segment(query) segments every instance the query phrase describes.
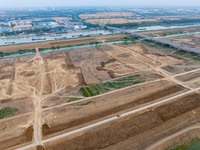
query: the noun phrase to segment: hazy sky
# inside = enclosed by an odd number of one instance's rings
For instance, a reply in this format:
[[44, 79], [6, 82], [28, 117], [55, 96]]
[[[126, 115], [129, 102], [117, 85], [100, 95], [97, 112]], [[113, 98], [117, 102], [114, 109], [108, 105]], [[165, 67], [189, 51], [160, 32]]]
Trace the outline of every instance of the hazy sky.
[[112, 6], [155, 6], [200, 6], [200, 0], [0, 0], [0, 7], [34, 7], [53, 6], [51, 5], [60, 6], [107, 6], [105, 5]]

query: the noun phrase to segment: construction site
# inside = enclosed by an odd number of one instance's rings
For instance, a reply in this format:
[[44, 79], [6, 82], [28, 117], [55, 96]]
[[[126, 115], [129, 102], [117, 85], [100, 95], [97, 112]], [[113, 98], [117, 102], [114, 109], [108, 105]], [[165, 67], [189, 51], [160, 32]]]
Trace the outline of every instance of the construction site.
[[[0, 149], [35, 150], [131, 150], [165, 150], [182, 144], [196, 138], [200, 138], [200, 100], [200, 65], [199, 61], [178, 54], [177, 49], [171, 48], [167, 48], [139, 40], [127, 43], [111, 44], [104, 42], [107, 40], [115, 40], [131, 36], [127, 34], [121, 34], [113, 36], [95, 37], [92, 38], [72, 40], [76, 43], [80, 40], [84, 42], [101, 42], [105, 45], [97, 45], [78, 49], [57, 51], [46, 53], [41, 53], [39, 49], [48, 46], [41, 42], [35, 49], [35, 54], [0, 59]], [[13, 46], [5, 47], [10, 51], [14, 51], [19, 50], [23, 47], [33, 49], [33, 45], [18, 45], [16, 50]], [[65, 45], [67, 41], [62, 41], [53, 43]]]

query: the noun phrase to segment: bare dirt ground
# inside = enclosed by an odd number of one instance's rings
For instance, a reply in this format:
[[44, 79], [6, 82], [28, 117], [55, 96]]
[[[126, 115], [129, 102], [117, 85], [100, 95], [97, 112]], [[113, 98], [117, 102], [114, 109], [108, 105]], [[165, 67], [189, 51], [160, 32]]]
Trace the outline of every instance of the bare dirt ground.
[[[58, 92], [67, 88], [74, 87], [78, 86], [82, 80], [79, 75], [82, 72], [79, 68], [67, 66], [67, 62], [68, 60], [64, 54], [56, 59], [50, 58], [41, 59], [38, 54], [27, 61], [22, 61], [22, 59], [15, 58], [13, 62], [12, 67], [8, 66], [8, 70], [4, 65], [2, 71], [10, 71], [11, 75], [10, 79], [1, 79], [1, 85], [0, 96], [1, 94], [0, 102], [2, 103], [1, 108], [11, 107], [19, 110], [15, 114], [18, 119], [14, 120], [15, 116], [7, 119], [11, 119], [11, 123], [5, 122], [0, 122], [1, 127], [4, 132], [1, 132], [2, 140], [6, 139], [6, 143], [5, 141], [0, 142], [0, 147], [10, 147], [32, 141], [33, 140], [37, 142], [37, 131], [34, 129], [39, 129], [37, 126], [39, 122], [40, 113], [36, 112], [42, 107], [39, 107], [43, 99], [45, 100], [47, 97], [52, 96]], [[23, 116], [28, 113], [33, 114], [29, 118], [28, 122], [21, 125], [21, 120], [23, 124]], [[4, 124], [9, 125], [9, 126], [5, 126]], [[36, 117], [38, 119], [32, 119]], [[11, 126], [13, 124], [14, 127]]]
[[1, 124], [0, 131], [0, 149], [3, 149], [1, 150], [8, 148], [28, 142], [31, 142], [32, 140], [32, 134], [33, 136], [32, 127], [32, 115], [29, 113], [28, 113], [14, 117], [1, 120], [0, 121], [0, 126]]
[[190, 86], [190, 87], [197, 88], [200, 86], [200, 71], [196, 71], [194, 72], [193, 72], [186, 74], [178, 76], [176, 76], [176, 79], [180, 80], [180, 81], [188, 83], [186, 84]]
[[[163, 67], [167, 65], [177, 64], [182, 62], [184, 61], [180, 59], [172, 56], [167, 55], [163, 53], [162, 52], [152, 48], [148, 48], [145, 46], [137, 44], [134, 45], [122, 46], [119, 47], [114, 45], [109, 47], [104, 50], [104, 52], [123, 63], [128, 67], [130, 67], [140, 71], [145, 70], [151, 70], [150, 65], [157, 67]], [[142, 59], [142, 64], [141, 62]]]
[[196, 32], [200, 31], [200, 27], [186, 27], [188, 28], [184, 28], [170, 29], [163, 30], [149, 31], [141, 31], [141, 33], [146, 35], [153, 36], [159, 36], [167, 34], [172, 34], [181, 33], [192, 32]]
[[[89, 37], [85, 38], [71, 39], [65, 40], [61, 40], [49, 41], [33, 43], [23, 44], [14, 45], [6, 46], [0, 46], [0, 52], [8, 52], [20, 50], [31, 49], [35, 49], [35, 46], [38, 46], [40, 48], [49, 48], [53, 46], [63, 46], [72, 45], [81, 44], [85, 44], [98, 41], [96, 37]], [[126, 37], [128, 36], [124, 34], [116, 34], [118, 35], [115, 35], [101, 36], [97, 38], [99, 39], [103, 38], [105, 40], [112, 40], [121, 38]]]
[[[66, 149], [64, 144], [68, 144], [67, 150], [74, 149], [121, 149], [123, 145], [125, 149], [132, 149], [145, 146], [144, 142], [150, 143], [164, 137], [164, 132], [171, 133], [171, 129], [179, 129], [180, 126], [192, 123], [189, 117], [193, 111], [199, 113], [199, 98], [198, 89], [190, 84], [190, 78], [196, 77], [195, 73], [199, 67], [199, 63], [193, 61], [189, 61], [173, 55], [168, 55], [156, 48], [139, 43], [135, 44], [124, 45], [118, 44], [92, 47], [75, 50], [56, 52], [41, 55], [38, 49], [36, 49], [36, 55], [25, 56], [7, 59], [0, 59], [0, 101], [1, 105], [0, 109], [6, 107], [13, 107], [19, 110], [13, 117], [0, 119], [0, 148], [20, 149], [36, 149], [36, 145], [43, 145], [45, 149]], [[114, 89], [107, 93], [93, 97], [86, 98], [78, 92], [81, 87], [88, 84], [108, 82], [118, 78], [138, 74], [145, 78], [145, 82], [120, 89], [114, 90]], [[130, 111], [141, 109], [154, 104], [152, 108], [139, 111], [136, 113], [122, 117], [118, 116], [117, 119], [106, 122], [98, 127], [90, 128], [86, 131], [80, 129], [105, 120]], [[77, 130], [81, 131], [77, 134], [73, 134], [63, 139], [56, 141], [52, 139], [65, 133], [78, 131]], [[176, 69], [162, 69], [172, 65]], [[101, 37], [96, 41], [101, 41], [103, 37]], [[51, 144], [44, 141], [49, 140]], [[181, 80], [179, 76], [186, 80]], [[76, 102], [73, 98], [78, 99]], [[196, 120], [192, 117], [192, 121]], [[80, 144], [73, 144], [78, 142]], [[37, 148], [42, 149], [43, 147]]]
[[[159, 137], [166, 135], [166, 132], [171, 133], [178, 128], [185, 126], [197, 119], [199, 119], [198, 115], [196, 115], [195, 114], [195, 119], [189, 117], [193, 114], [192, 112], [193, 108], [197, 114], [199, 114], [200, 110], [199, 105], [200, 107], [199, 98], [200, 98], [198, 94], [191, 94], [193, 95], [188, 95], [179, 99], [175, 99], [174, 101], [151, 109], [152, 110], [147, 110], [138, 114], [130, 115], [118, 119], [118, 120], [110, 122], [92, 129], [73, 136], [70, 136], [61, 140], [46, 144], [44, 146], [45, 149], [59, 149], [61, 150], [66, 148], [70, 150], [76, 150], [85, 148], [86, 149], [95, 149], [114, 150], [127, 149], [125, 150], [141, 149], [145, 149], [145, 145], [152, 140], [154, 140]], [[80, 144], [74, 144], [78, 142]]]
[[157, 150], [161, 150], [169, 148], [174, 148], [175, 146], [182, 145], [191, 141], [194, 139], [198, 139], [200, 136], [200, 127], [198, 123], [197, 124], [189, 127], [187, 127], [181, 130], [176, 133], [171, 135], [168, 137], [161, 140], [147, 148], [147, 150], [154, 150], [156, 148]]
[[143, 56], [143, 58], [140, 58], [147, 63], [161, 67], [168, 65], [178, 64], [183, 62], [183, 59], [176, 57], [172, 55], [167, 55], [163, 52], [153, 48], [145, 46], [146, 45], [136, 45], [132, 46], [127, 46], [127, 48], [128, 48], [136, 53], [137, 53]]
[[200, 64], [198, 62], [190, 61], [184, 61], [184, 62], [177, 64], [164, 66], [163, 69], [164, 69], [169, 72], [173, 74], [179, 74], [185, 72], [186, 72], [197, 69], [200, 67]]
[[81, 68], [81, 72], [83, 76], [84, 80], [84, 83], [88, 84], [95, 83], [106, 80], [111, 79], [111, 78], [107, 72], [108, 71], [99, 71], [98, 72], [97, 67], [100, 66], [102, 62], [112, 59], [112, 57], [110, 57], [101, 51], [99, 51], [97, 47], [93, 47], [95, 48], [91, 48], [83, 49], [79, 51], [69, 51], [67, 52], [70, 59], [73, 65], [74, 65], [77, 67]]
[[199, 45], [200, 41], [200, 34], [194, 34], [192, 35], [182, 36], [167, 38], [166, 39], [179, 44], [183, 44], [191, 47], [194, 48], [200, 49], [200, 43]]
[[[44, 112], [44, 117], [47, 122], [43, 129], [43, 134], [46, 135], [52, 134], [67, 129], [86, 124], [92, 121], [95, 121], [103, 117], [112, 116], [125, 110], [132, 108], [137, 107], [146, 103], [160, 99], [165, 98], [168, 96], [175, 94], [184, 90], [184, 87], [179, 87], [167, 81], [163, 80], [164, 81], [160, 81], [140, 86], [131, 87], [127, 89], [120, 91], [116, 93], [113, 93], [95, 98], [91, 98], [83, 103], [92, 102], [91, 104], [83, 107], [81, 102], [74, 103], [70, 105], [65, 106], [54, 109], [50, 109]], [[122, 100], [124, 101], [119, 101]]]

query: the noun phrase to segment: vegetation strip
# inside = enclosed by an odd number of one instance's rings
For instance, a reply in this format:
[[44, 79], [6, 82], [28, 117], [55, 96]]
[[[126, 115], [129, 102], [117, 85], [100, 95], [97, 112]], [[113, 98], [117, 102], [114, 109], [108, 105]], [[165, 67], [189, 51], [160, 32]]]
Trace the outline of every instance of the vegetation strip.
[[5, 108], [1, 108], [0, 111], [0, 119], [1, 119], [13, 116], [18, 112], [18, 109], [9, 107], [3, 107]]
[[[40, 48], [40, 51], [55, 50], [66, 48], [70, 48], [79, 46], [90, 45], [94, 45], [98, 46], [96, 45], [100, 44], [104, 42], [99, 42], [95, 41], [97, 42], [93, 42], [82, 44], [76, 44], [72, 45], [60, 46], [54, 46], [46, 48]], [[23, 49], [25, 50], [21, 50], [10, 52], [0, 52], [0, 57], [2, 57], [2, 58], [6, 56], [21, 54], [35, 53], [35, 49]], [[110, 42], [119, 42], [121, 41], [125, 43], [125, 44], [129, 42], [129, 41], [133, 41], [136, 39], [133, 37], [125, 37], [123, 38], [112, 40], [105, 41], [109, 43]]]
[[81, 94], [82, 95], [86, 97], [90, 97], [105, 93], [115, 89], [119, 89], [122, 88], [136, 84], [138, 84], [144, 82], [145, 82], [145, 78], [138, 74], [136, 75], [129, 76], [127, 77], [123, 77], [119, 79], [114, 80], [109, 82], [93, 84], [87, 85], [83, 87], [79, 90]]

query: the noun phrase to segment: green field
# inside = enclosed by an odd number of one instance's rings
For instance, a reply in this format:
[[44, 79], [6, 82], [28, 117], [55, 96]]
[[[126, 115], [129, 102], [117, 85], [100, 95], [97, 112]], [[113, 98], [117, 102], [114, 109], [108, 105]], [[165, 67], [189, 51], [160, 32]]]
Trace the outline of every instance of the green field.
[[6, 118], [14, 115], [19, 111], [15, 108], [5, 107], [3, 108], [1, 108], [0, 111], [0, 119]]
[[89, 97], [94, 96], [108, 92], [113, 90], [122, 88], [136, 84], [137, 84], [141, 83], [145, 81], [145, 78], [140, 75], [131, 75], [133, 76], [123, 77], [109, 82], [93, 84], [88, 85], [81, 88], [80, 91], [81, 95], [86, 96], [84, 97]]

